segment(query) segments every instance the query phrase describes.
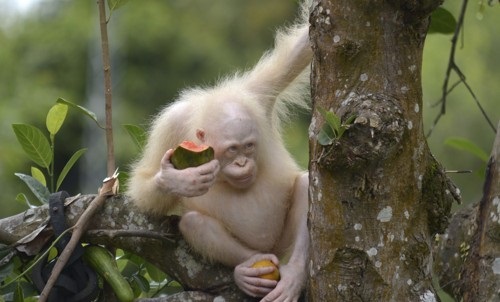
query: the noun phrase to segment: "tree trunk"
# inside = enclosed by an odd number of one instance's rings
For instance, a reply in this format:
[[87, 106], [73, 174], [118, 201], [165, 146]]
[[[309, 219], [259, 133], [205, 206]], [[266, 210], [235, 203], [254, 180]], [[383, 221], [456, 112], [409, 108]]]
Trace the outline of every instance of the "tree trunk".
[[[309, 301], [434, 301], [438, 300], [432, 285], [432, 236], [437, 232], [442, 232], [447, 225], [452, 202], [457, 198], [456, 189], [446, 177], [442, 168], [431, 155], [423, 134], [421, 74], [422, 51], [431, 13], [442, 1], [412, 1], [384, 0], [374, 1], [341, 0], [337, 1], [319, 1], [311, 15], [311, 38], [314, 52], [312, 78], [313, 117], [310, 130], [311, 176], [309, 224], [311, 243], [310, 281], [308, 291]], [[354, 122], [340, 138], [325, 146], [318, 144], [317, 135], [325, 123], [317, 108], [334, 112], [344, 121], [352, 115], [356, 117]]]

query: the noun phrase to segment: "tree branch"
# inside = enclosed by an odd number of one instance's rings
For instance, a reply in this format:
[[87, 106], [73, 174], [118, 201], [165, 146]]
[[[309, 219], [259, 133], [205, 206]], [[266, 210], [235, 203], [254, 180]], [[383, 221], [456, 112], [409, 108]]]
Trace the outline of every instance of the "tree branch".
[[[441, 118], [446, 112], [446, 101], [449, 93], [462, 82], [466, 87], [478, 107], [488, 123], [496, 134], [496, 130], [494, 125], [484, 109], [470, 86], [467, 82], [465, 75], [461, 71], [455, 61], [456, 47], [458, 42], [458, 38], [464, 23], [465, 15], [467, 10], [468, 0], [463, 0], [459, 17], [456, 25], [454, 34], [452, 38], [452, 43], [450, 51], [449, 60], [444, 82], [443, 81], [442, 95], [437, 104], [441, 103], [441, 110], [436, 117], [432, 125], [427, 134], [427, 138], [431, 135], [433, 130]], [[459, 76], [460, 80], [449, 88], [448, 88], [452, 70]]]
[[[193, 252], [183, 239], [178, 229], [179, 216], [150, 216], [140, 212], [135, 206], [131, 200], [124, 196], [115, 196], [107, 199], [103, 207], [95, 213], [83, 237], [82, 242], [105, 245], [126, 250], [139, 255], [182, 284], [184, 289], [191, 293], [173, 297], [162, 298], [162, 301], [186, 301], [178, 297], [213, 297], [201, 301], [213, 301], [214, 296], [221, 296], [227, 301], [252, 301], [234, 286], [232, 269], [218, 264], [207, 263], [200, 255]], [[0, 219], [0, 230], [8, 230], [8, 232], [0, 231], [0, 243], [16, 246], [18, 251], [28, 250], [35, 254], [43, 245], [36, 241], [42, 236], [46, 242], [50, 237], [46, 234], [51, 231], [49, 227], [40, 232], [39, 229], [44, 226], [49, 215], [47, 205], [9, 217]], [[66, 202], [65, 214], [68, 226], [75, 225], [91, 202], [95, 199], [96, 195], [83, 195], [76, 198], [71, 202]], [[29, 239], [18, 243], [23, 237]], [[28, 236], [36, 230], [35, 236]], [[202, 292], [207, 294], [198, 294]]]
[[111, 77], [111, 72], [107, 26], [105, 3], [105, 0], [98, 0], [99, 15], [100, 23], [101, 41], [103, 65], [104, 76], [105, 100], [106, 128], [107, 161], [107, 175], [108, 177], [112, 176], [115, 171], [114, 144], [113, 141], [112, 112], [112, 94], [111, 90], [112, 86]]

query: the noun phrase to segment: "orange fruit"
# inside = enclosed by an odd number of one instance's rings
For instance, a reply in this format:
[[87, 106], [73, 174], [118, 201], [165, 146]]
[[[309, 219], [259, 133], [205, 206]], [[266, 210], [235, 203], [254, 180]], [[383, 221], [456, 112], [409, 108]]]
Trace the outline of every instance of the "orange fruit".
[[271, 261], [269, 260], [262, 260], [255, 262], [252, 266], [252, 268], [268, 267], [269, 266], [273, 267], [276, 269], [272, 272], [267, 274], [260, 275], [259, 277], [261, 278], [278, 281], [280, 279], [280, 275], [278, 267]]

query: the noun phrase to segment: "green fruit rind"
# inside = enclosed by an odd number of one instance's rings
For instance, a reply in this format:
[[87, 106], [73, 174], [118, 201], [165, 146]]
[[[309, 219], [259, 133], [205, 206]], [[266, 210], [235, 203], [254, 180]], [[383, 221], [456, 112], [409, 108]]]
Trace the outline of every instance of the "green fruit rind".
[[110, 285], [119, 301], [124, 302], [130, 302], [134, 300], [134, 294], [130, 285], [127, 281], [121, 274], [117, 267], [115, 259], [112, 256], [109, 251], [102, 247], [94, 245], [89, 245], [85, 247], [84, 259], [90, 266], [96, 272], [105, 279], [108, 284]]
[[199, 146], [194, 143], [189, 141], [185, 141], [176, 147], [170, 159], [171, 162], [176, 169], [185, 169], [191, 167], [196, 167], [206, 163], [214, 159], [214, 150], [212, 147], [203, 145]]

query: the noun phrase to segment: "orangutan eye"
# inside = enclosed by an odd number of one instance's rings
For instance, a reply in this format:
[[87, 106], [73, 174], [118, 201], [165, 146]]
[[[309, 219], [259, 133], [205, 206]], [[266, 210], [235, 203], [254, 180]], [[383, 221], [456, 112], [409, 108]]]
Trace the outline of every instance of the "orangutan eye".
[[237, 146], [231, 145], [233, 146], [229, 146], [227, 149], [227, 152], [233, 154], [237, 153], [238, 149]]

